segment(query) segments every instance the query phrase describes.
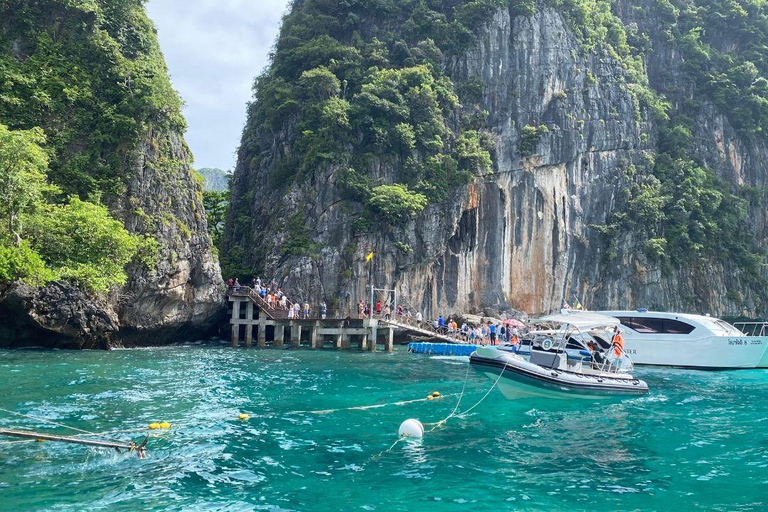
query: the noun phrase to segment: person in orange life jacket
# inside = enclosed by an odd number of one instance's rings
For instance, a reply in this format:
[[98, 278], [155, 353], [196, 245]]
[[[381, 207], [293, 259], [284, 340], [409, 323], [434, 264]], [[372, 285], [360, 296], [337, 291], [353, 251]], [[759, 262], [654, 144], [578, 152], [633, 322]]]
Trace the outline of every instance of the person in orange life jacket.
[[612, 342], [614, 346], [614, 352], [617, 357], [622, 357], [624, 350], [624, 339], [621, 333], [621, 331], [617, 326], [615, 329], [615, 333], [613, 337]]

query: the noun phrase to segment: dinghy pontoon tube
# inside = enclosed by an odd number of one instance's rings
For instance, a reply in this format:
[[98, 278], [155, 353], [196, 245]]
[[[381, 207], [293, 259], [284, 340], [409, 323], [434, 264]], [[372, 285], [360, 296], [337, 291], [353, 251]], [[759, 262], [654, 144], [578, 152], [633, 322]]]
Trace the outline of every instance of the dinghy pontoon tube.
[[[509, 350], [499, 350], [493, 347], [478, 347], [470, 358], [470, 362], [477, 370], [498, 382], [499, 389], [507, 399], [530, 397], [568, 398], [608, 398], [614, 396], [643, 394], [648, 392], [648, 385], [643, 381], [635, 378], [629, 373], [633, 367], [631, 360], [622, 351], [617, 357], [615, 347], [597, 349], [598, 355], [592, 357], [589, 347], [589, 341], [595, 341], [592, 335], [611, 338], [608, 333], [619, 324], [618, 320], [601, 315], [581, 313], [569, 315], [554, 315], [540, 319], [533, 323], [545, 323], [558, 325], [552, 336], [533, 345], [528, 359]], [[576, 352], [582, 357], [573, 357], [574, 350], [566, 351], [566, 347], [575, 343], [581, 346]]]

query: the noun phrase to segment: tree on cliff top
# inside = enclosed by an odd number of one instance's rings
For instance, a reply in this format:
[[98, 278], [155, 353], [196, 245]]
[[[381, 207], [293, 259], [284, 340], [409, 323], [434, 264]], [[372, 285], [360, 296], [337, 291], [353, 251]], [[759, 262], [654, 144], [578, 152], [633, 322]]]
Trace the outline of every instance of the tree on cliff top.
[[21, 246], [22, 214], [31, 210], [43, 200], [43, 192], [48, 189], [46, 174], [48, 159], [46, 152], [41, 146], [45, 141], [45, 137], [41, 129], [11, 131], [4, 125], [0, 123], [0, 214], [4, 220], [4, 224], [17, 247]]
[[29, 130], [10, 130], [0, 123], [0, 213], [5, 221], [0, 224], [0, 283], [22, 280], [35, 284], [43, 284], [47, 281], [56, 279], [70, 282], [89, 292], [105, 292], [126, 282], [125, 265], [142, 252], [152, 254], [153, 241], [127, 232], [121, 222], [111, 217], [106, 207], [72, 198], [61, 205], [49, 203], [45, 197], [58, 190], [47, 181], [48, 161], [46, 150], [41, 146], [46, 140], [40, 127]]

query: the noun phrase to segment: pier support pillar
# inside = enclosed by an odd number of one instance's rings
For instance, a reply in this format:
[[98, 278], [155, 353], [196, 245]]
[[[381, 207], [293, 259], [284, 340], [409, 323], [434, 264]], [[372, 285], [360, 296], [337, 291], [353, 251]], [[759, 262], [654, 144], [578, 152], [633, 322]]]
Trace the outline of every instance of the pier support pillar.
[[317, 321], [310, 327], [310, 346], [312, 349], [321, 348], [323, 347], [318, 347], [318, 339], [319, 321]]
[[251, 348], [253, 344], [253, 326], [250, 322], [246, 326], [246, 340], [245, 338], [246, 346], [247, 348]]
[[301, 325], [297, 322], [292, 322], [290, 326], [291, 331], [290, 342], [290, 347], [300, 347], [301, 331]]
[[387, 338], [385, 348], [386, 351], [393, 351], [394, 347], [394, 330], [391, 326], [388, 330]]
[[342, 348], [342, 343], [343, 335], [341, 334], [337, 334], [339, 335], [336, 335], [335, 343], [335, 348], [340, 349]]
[[370, 339], [368, 334], [364, 334], [362, 338], [360, 346], [361, 350], [364, 350], [375, 351], [375, 343], [371, 344]]
[[231, 346], [234, 347], [238, 347], [239, 345], [239, 324], [234, 323], [231, 327]]
[[346, 333], [341, 335], [341, 348], [344, 350], [349, 350], [350, 348], [350, 336]]
[[373, 321], [371, 327], [371, 337], [369, 342], [372, 346], [371, 350], [374, 351], [376, 350], [376, 346], [378, 341], [378, 321]]
[[258, 339], [257, 344], [258, 348], [266, 348], [266, 319], [265, 315], [261, 314], [259, 319], [258, 334], [257, 332]]
[[285, 326], [282, 324], [276, 324], [274, 327], [274, 337], [273, 348], [280, 349], [284, 347], [284, 330]]

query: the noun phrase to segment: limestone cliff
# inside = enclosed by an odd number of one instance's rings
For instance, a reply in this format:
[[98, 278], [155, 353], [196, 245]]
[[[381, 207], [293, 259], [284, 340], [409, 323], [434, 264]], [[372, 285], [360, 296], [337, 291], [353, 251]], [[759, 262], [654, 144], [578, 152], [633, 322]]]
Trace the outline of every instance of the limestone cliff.
[[[291, 143], [295, 120], [274, 131], [255, 122], [256, 102], [241, 147], [233, 184], [232, 213], [224, 246], [236, 272], [275, 277], [296, 297], [338, 299], [344, 308], [367, 296], [368, 274], [364, 255], [374, 250], [373, 277], [377, 287], [396, 287], [406, 302], [428, 315], [464, 311], [517, 309], [539, 314], [558, 308], [563, 299], [579, 298], [589, 309], [642, 307], [731, 315], [764, 315], [765, 300], [764, 276], [747, 275], [736, 262], [701, 257], [691, 264], [662, 265], [646, 254], [643, 236], [625, 229], [606, 237], [604, 226], [627, 206], [626, 191], [635, 175], [649, 174], [653, 159], [659, 154], [659, 127], [649, 108], [639, 101], [626, 65], [618, 55], [600, 46], [587, 47], [574, 32], [566, 12], [538, 3], [532, 13], [521, 14], [513, 8], [498, 8], [479, 31], [474, 43], [465, 51], [446, 56], [441, 69], [458, 85], [479, 76], [485, 87], [478, 107], [489, 112], [483, 128], [493, 135], [493, 170], [453, 189], [445, 201], [432, 201], [423, 212], [403, 225], [362, 232], [356, 227], [364, 208], [349, 199], [340, 180], [344, 169], [336, 165], [319, 166], [310, 178], [292, 183], [284, 192], [269, 185], [283, 157], [297, 150]], [[733, 186], [766, 187], [766, 138], [740, 136], [712, 103], [702, 97], [690, 157], [700, 161]], [[649, 87], [669, 99], [674, 117], [676, 104], [695, 94], [687, 78], [675, 75], [683, 60], [676, 44], [659, 34], [665, 27], [649, 2], [641, 20], [630, 2], [612, 2], [615, 14], [655, 45], [643, 57]], [[314, 253], [300, 256], [284, 249], [295, 235], [283, 220], [296, 215], [305, 223]], [[749, 221], [743, 225], [762, 246], [766, 237], [765, 196], [750, 203]], [[395, 182], [398, 172], [384, 160], [369, 164], [374, 180]], [[532, 143], [525, 127], [541, 127]]]
[[135, 261], [128, 266], [128, 282], [118, 290], [95, 297], [64, 281], [35, 289], [17, 282], [0, 282], [0, 346], [37, 345], [76, 347], [105, 347], [117, 345], [152, 344], [207, 334], [223, 310], [223, 282], [207, 231], [201, 188], [191, 170], [192, 157], [183, 137], [185, 126], [177, 93], [172, 89], [154, 27], [147, 17], [142, 2], [122, 0], [70, 2], [47, 0], [40, 2], [0, 2], [0, 123], [18, 131], [40, 126], [46, 137], [46, 149], [51, 157], [47, 178], [59, 187], [62, 197], [73, 196], [108, 206], [113, 216], [122, 222], [128, 231], [155, 239], [157, 250], [153, 263]]

